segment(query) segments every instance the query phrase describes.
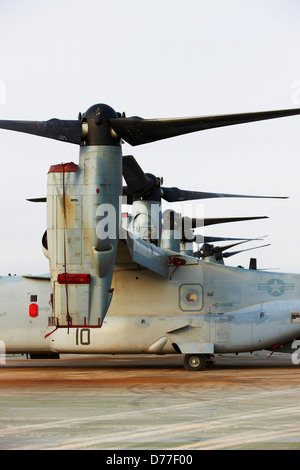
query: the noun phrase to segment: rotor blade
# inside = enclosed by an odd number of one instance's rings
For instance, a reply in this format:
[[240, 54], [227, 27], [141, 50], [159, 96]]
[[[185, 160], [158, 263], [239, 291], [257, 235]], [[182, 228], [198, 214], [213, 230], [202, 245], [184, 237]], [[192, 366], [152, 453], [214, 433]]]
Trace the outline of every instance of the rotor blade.
[[217, 260], [221, 257], [219, 255], [224, 251], [238, 245], [245, 243], [247, 243], [247, 240], [244, 240], [244, 241], [233, 243], [222, 247], [216, 246], [211, 245], [207, 243], [204, 243], [200, 249], [195, 253], [194, 252], [194, 256], [198, 257], [202, 257], [204, 259], [213, 255], [215, 255]]
[[231, 194], [222, 193], [200, 192], [196, 191], [182, 190], [176, 187], [172, 187], [168, 188], [166, 187], [162, 187], [162, 196], [166, 201], [171, 202], [183, 201], [192, 200], [214, 198], [256, 198], [281, 199], [285, 199], [288, 197], [264, 196], [251, 195]]
[[212, 243], [220, 241], [239, 241], [243, 240], [247, 241], [260, 240], [264, 239], [262, 237], [254, 238], [244, 238], [224, 237], [217, 237], [205, 236], [201, 234], [196, 234], [194, 239], [193, 241], [198, 244], [207, 243]]
[[126, 196], [126, 201], [125, 203], [124, 199], [122, 203], [125, 204], [132, 205], [133, 203], [133, 196], [131, 192], [128, 187], [129, 186], [123, 186], [123, 188], [122, 192], [123, 196]]
[[181, 135], [198, 131], [214, 128], [276, 118], [296, 115], [300, 114], [300, 108], [279, 110], [271, 111], [221, 115], [197, 117], [168, 119], [144, 119], [140, 117], [123, 117], [110, 119], [110, 124], [115, 133], [126, 142], [133, 146], [139, 145]]
[[238, 245], [242, 244], [247, 243], [247, 240], [243, 240], [245, 241], [236, 242], [236, 243], [229, 244], [225, 246], [219, 247], [221, 246], [216, 246], [212, 247], [212, 252], [216, 254], [221, 253], [226, 250]]
[[254, 216], [252, 217], [239, 217], [217, 218], [204, 218], [206, 219], [197, 218], [183, 217], [183, 222], [185, 225], [185, 227], [192, 228], [200, 227], [203, 226], [219, 224], [233, 222], [238, 222], [252, 220], [262, 219], [266, 219], [269, 217], [265, 216]]
[[127, 185], [129, 193], [135, 196], [138, 196], [150, 191], [153, 184], [151, 180], [149, 179], [140, 166], [132, 155], [123, 156], [123, 175]]
[[49, 138], [66, 142], [77, 144], [81, 144], [82, 124], [81, 120], [66, 120], [52, 119], [47, 121], [14, 121], [0, 120], [0, 128], [10, 130], [16, 131]]
[[222, 254], [223, 258], [228, 258], [230, 257], [238, 254], [244, 252], [265, 247], [270, 246], [270, 244], [265, 244], [267, 245], [258, 246], [251, 248], [246, 249], [233, 252], [229, 252], [225, 253]]
[[27, 201], [32, 202], [36, 202], [40, 203], [41, 202], [45, 203], [47, 200], [47, 198], [45, 197], [41, 197], [37, 198], [30, 198], [26, 199]]

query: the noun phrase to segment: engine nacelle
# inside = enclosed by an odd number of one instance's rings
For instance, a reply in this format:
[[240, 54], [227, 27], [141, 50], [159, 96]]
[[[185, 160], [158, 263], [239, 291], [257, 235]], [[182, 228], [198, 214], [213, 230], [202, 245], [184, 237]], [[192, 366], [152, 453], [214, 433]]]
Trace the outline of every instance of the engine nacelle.
[[[79, 165], [68, 163], [51, 166], [48, 173], [47, 198], [47, 245], [45, 238], [44, 245], [45, 253], [49, 260], [53, 294], [53, 305], [55, 318], [59, 326], [100, 326], [110, 305], [113, 290], [111, 286], [118, 240], [119, 220], [119, 200], [122, 184], [121, 161], [119, 147], [103, 147], [99, 159], [99, 146], [81, 147]], [[116, 228], [115, 233], [100, 234], [98, 225], [104, 217], [99, 208], [105, 206], [113, 207], [113, 224]]]

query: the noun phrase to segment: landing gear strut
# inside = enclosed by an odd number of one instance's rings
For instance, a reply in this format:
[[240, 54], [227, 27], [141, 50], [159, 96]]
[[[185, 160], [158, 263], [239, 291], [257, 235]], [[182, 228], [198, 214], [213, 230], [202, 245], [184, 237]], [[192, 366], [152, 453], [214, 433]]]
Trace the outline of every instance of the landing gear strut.
[[184, 357], [184, 366], [186, 370], [191, 371], [199, 371], [204, 370], [207, 360], [207, 356], [203, 354], [198, 354], [200, 355], [194, 354], [186, 354]]

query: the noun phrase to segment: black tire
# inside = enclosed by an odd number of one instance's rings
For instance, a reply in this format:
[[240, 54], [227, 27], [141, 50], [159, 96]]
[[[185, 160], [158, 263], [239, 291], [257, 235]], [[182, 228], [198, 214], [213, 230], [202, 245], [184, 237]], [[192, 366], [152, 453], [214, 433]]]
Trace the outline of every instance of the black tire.
[[202, 354], [199, 355], [195, 354], [186, 354], [184, 358], [184, 366], [186, 370], [191, 371], [203, 371], [206, 365], [206, 356]]

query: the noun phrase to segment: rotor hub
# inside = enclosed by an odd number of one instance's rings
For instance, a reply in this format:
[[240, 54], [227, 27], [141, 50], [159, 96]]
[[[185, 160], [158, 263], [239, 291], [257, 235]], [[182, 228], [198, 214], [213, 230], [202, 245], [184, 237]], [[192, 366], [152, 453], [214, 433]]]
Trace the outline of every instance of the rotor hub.
[[119, 117], [118, 113], [114, 109], [109, 106], [105, 104], [97, 104], [90, 107], [83, 115], [79, 115], [81, 121], [84, 129], [84, 125], [87, 124], [87, 131], [84, 132], [83, 139], [84, 137], [83, 145], [104, 145], [121, 146], [121, 139], [114, 133], [112, 133], [110, 123], [110, 119]]

